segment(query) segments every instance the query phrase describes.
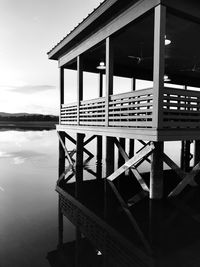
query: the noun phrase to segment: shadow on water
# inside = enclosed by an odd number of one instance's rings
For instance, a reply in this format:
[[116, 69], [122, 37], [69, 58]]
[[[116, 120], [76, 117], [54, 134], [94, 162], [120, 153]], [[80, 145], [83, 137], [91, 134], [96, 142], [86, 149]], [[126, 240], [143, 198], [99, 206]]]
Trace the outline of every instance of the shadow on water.
[[[149, 266], [168, 267], [179, 266], [183, 267], [190, 266], [200, 266], [200, 256], [199, 252], [200, 242], [200, 191], [199, 187], [193, 187], [188, 186], [180, 196], [173, 199], [166, 199], [162, 201], [155, 201], [150, 200], [146, 197], [129, 207], [127, 212], [126, 208], [122, 206], [105, 179], [90, 179], [82, 182], [81, 187], [80, 194], [76, 196], [76, 182], [64, 183], [57, 186], [57, 190], [60, 196], [60, 208], [65, 216], [76, 226], [76, 240], [69, 242], [57, 247], [54, 251], [49, 252], [47, 256], [50, 266], [55, 267], [69, 266], [86, 267], [92, 266], [111, 267], [117, 266], [122, 267]], [[120, 176], [115, 186], [122, 197], [126, 202], [130, 196], [139, 193], [139, 188], [137, 182], [129, 175]], [[171, 181], [168, 186], [170, 189], [176, 178], [173, 172], [169, 171], [165, 175], [165, 179]]]

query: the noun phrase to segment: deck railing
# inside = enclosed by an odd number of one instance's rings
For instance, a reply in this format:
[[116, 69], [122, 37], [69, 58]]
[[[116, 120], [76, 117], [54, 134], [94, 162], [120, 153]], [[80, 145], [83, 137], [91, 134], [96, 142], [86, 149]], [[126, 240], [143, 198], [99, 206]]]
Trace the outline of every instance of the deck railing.
[[[109, 127], [120, 127], [143, 128], [152, 128], [153, 114], [153, 88], [136, 91], [115, 95], [111, 95], [109, 99], [109, 119], [108, 117]], [[196, 91], [170, 88], [165, 87], [163, 90], [163, 108], [160, 113], [163, 123], [161, 128], [167, 129], [192, 128], [190, 129], [200, 128], [200, 92]], [[79, 125], [88, 126], [105, 126], [105, 97], [95, 99], [83, 101], [80, 102], [79, 115]], [[61, 111], [61, 124], [72, 125], [77, 125], [77, 103], [62, 106]]]
[[199, 91], [168, 88], [165, 87], [163, 97], [163, 128], [200, 128], [200, 93]]
[[[147, 128], [152, 127], [153, 105], [153, 93], [152, 88], [138, 91], [115, 95], [110, 96], [109, 103], [109, 126], [114, 127], [137, 127], [135, 128], [143, 127]], [[79, 125], [90, 126], [105, 126], [105, 97], [100, 98], [83, 101], [80, 102], [79, 113]], [[61, 110], [61, 124], [72, 125], [77, 125], [77, 103], [73, 103], [75, 104], [62, 105]]]

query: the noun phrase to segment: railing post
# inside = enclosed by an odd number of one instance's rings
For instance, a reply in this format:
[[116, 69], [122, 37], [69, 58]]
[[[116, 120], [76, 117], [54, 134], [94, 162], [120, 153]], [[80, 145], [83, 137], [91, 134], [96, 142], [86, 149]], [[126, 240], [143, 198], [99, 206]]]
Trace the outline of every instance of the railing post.
[[80, 55], [77, 58], [77, 125], [81, 124], [80, 123], [80, 101], [84, 100], [83, 99], [83, 68], [82, 59]]
[[155, 7], [154, 14], [154, 53], [153, 74], [153, 127], [159, 129], [157, 128], [162, 128], [163, 112], [163, 94], [164, 82], [165, 60], [165, 37], [166, 15], [166, 7], [162, 6], [163, 5], [159, 5]]
[[112, 43], [110, 37], [107, 37], [106, 42], [106, 89], [105, 106], [105, 126], [109, 126], [109, 101], [110, 95], [114, 94], [113, 93], [113, 50]]
[[59, 124], [61, 124], [61, 114], [62, 104], [64, 104], [64, 68], [62, 67], [60, 67], [59, 71], [61, 72], [59, 73], [60, 75], [59, 79], [60, 83], [59, 88], [60, 86], [60, 111]]

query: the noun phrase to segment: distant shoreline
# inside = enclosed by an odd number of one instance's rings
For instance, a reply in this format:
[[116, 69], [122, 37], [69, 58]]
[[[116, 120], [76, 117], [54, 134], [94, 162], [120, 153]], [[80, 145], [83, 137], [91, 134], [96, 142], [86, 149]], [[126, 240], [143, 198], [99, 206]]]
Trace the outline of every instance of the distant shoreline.
[[13, 128], [17, 127], [30, 128], [47, 128], [54, 129], [56, 128], [56, 124], [58, 124], [58, 122], [54, 121], [0, 121], [0, 127], [6, 127]]

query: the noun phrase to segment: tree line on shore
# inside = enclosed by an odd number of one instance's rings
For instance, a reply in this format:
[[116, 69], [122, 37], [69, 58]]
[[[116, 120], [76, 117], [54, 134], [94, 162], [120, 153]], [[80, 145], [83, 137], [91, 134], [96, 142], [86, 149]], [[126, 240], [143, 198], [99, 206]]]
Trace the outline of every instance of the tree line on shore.
[[11, 114], [12, 115], [5, 116], [1, 116], [0, 114], [0, 121], [53, 121], [57, 122], [59, 119], [59, 117], [58, 116], [50, 115], [35, 114], [25, 115], [16, 116]]

